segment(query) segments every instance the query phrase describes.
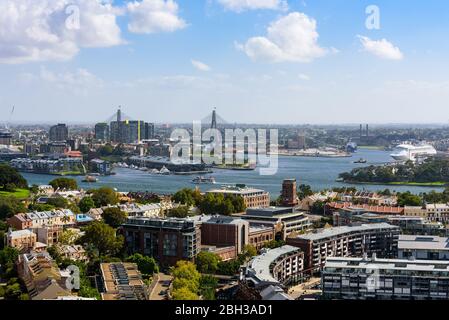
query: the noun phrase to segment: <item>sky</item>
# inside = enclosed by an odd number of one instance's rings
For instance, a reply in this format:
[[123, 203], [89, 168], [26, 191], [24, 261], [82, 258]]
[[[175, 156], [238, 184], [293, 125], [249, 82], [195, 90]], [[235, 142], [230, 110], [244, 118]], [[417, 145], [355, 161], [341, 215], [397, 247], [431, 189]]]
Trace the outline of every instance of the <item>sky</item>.
[[159, 123], [188, 122], [206, 117], [214, 107], [227, 122], [290, 124], [389, 123], [449, 123], [449, 2], [441, 0], [369, 0], [91, 0], [0, 0], [0, 122], [74, 122], [92, 123], [107, 120], [120, 105], [123, 111], [132, 118]]

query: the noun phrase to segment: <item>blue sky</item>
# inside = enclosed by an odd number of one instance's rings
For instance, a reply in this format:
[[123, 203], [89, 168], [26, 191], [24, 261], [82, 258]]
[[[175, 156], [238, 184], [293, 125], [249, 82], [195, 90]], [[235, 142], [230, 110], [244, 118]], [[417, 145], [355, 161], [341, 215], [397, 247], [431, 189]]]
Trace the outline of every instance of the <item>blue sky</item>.
[[[449, 43], [446, 39], [449, 29], [449, 3], [441, 0], [419, 1], [415, 0], [377, 1], [333, 0], [156, 0], [113, 1], [109, 4], [98, 0], [53, 0], [53, 6], [34, 0], [1, 0], [0, 8], [0, 108], [6, 111], [16, 105], [13, 121], [80, 122], [95, 122], [107, 119], [119, 105], [132, 117], [160, 123], [199, 120], [216, 107], [223, 118], [231, 122], [270, 123], [349, 123], [448, 122], [449, 80]], [[75, 3], [80, 12], [79, 28], [67, 31], [64, 22], [65, 7]], [[380, 13], [380, 30], [366, 29], [365, 8], [376, 4]], [[22, 11], [14, 11], [10, 5], [22, 5]]]

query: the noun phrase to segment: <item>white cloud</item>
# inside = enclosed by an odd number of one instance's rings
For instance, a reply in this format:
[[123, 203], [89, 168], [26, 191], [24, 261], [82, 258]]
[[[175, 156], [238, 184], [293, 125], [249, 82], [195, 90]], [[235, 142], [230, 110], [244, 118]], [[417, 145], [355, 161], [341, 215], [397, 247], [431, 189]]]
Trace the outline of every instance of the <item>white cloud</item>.
[[361, 42], [364, 51], [366, 51], [378, 57], [383, 59], [396, 60], [402, 60], [404, 56], [400, 49], [396, 47], [390, 42], [385, 39], [377, 40], [371, 40], [370, 38], [363, 36], [358, 36]]
[[208, 65], [200, 61], [195, 60], [191, 60], [192, 65], [197, 69], [201, 71], [209, 71], [212, 69]]
[[[120, 10], [105, 1], [99, 0], [58, 0], [46, 1], [24, 0], [1, 0], [0, 5], [0, 63], [21, 63], [50, 60], [68, 60], [77, 54], [82, 47], [107, 47], [122, 44], [121, 31], [116, 22], [116, 17], [121, 14]], [[76, 11], [65, 11], [70, 5]], [[79, 12], [79, 19], [76, 18]]]
[[186, 22], [178, 16], [178, 4], [172, 0], [143, 0], [141, 1], [135, 1], [127, 4], [127, 9], [130, 16], [130, 22], [128, 26], [129, 31], [135, 33], [147, 34], [159, 32], [172, 32], [186, 27]]
[[36, 74], [30, 73], [22, 73], [17, 76], [18, 83], [24, 85], [31, 85], [34, 87], [38, 85], [42, 85], [49, 86], [49, 88], [82, 95], [87, 95], [88, 93], [98, 89], [104, 87], [104, 81], [85, 69], [81, 68], [74, 71], [65, 71], [57, 73], [42, 66], [40, 72]]
[[317, 42], [319, 35], [316, 29], [316, 21], [304, 14], [299, 12], [293, 12], [271, 23], [267, 30], [267, 37], [252, 37], [244, 44], [237, 44], [237, 48], [245, 52], [252, 60], [263, 60], [273, 62], [299, 62], [306, 63], [323, 56], [327, 54], [328, 50], [320, 47]]
[[308, 75], [304, 74], [299, 74], [298, 76], [301, 80], [308, 81], [310, 80], [310, 77]]
[[237, 12], [242, 12], [248, 10], [265, 9], [280, 10], [284, 10], [282, 11], [288, 10], [288, 5], [286, 0], [218, 0], [219, 3], [224, 6], [225, 9]]

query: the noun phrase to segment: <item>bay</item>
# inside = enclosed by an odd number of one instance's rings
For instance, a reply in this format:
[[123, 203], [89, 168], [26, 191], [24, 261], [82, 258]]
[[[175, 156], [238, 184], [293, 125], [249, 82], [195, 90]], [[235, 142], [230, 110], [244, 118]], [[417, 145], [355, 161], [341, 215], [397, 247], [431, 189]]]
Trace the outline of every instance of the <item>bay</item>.
[[[280, 156], [278, 171], [274, 176], [261, 176], [258, 170], [252, 171], [215, 170], [212, 175], [217, 180], [217, 185], [198, 185], [203, 192], [223, 185], [244, 184], [269, 191], [273, 199], [279, 196], [283, 179], [296, 178], [298, 184], [306, 184], [311, 185], [313, 190], [317, 191], [334, 187], [353, 186], [361, 190], [369, 190], [374, 191], [387, 189], [404, 192], [408, 190], [414, 193], [427, 192], [433, 190], [440, 191], [444, 188], [432, 187], [377, 185], [353, 185], [335, 181], [340, 173], [368, 165], [379, 165], [391, 161], [390, 152], [377, 150], [361, 149], [350, 158], [328, 158], [310, 157]], [[162, 194], [169, 194], [186, 187], [194, 188], [196, 186], [190, 181], [196, 176], [162, 175], [152, 175], [144, 171], [122, 168], [115, 168], [116, 175], [100, 177], [98, 183], [90, 183], [82, 182], [84, 177], [75, 177], [81, 187], [85, 189], [96, 188], [103, 186], [111, 187], [123, 192], [134, 191], [147, 191]], [[30, 184], [47, 184], [56, 176], [28, 173], [22, 173]], [[361, 157], [367, 160], [368, 164], [357, 164], [353, 162]]]

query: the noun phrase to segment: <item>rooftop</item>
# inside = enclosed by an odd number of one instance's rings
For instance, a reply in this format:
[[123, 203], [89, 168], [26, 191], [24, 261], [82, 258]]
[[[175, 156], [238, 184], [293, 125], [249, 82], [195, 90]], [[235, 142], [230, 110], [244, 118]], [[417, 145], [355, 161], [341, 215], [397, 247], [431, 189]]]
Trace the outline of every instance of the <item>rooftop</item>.
[[365, 224], [353, 226], [346, 226], [336, 227], [325, 229], [321, 229], [319, 232], [302, 235], [297, 236], [296, 238], [299, 239], [314, 241], [345, 234], [355, 232], [359, 232], [376, 230], [383, 229], [399, 230], [399, 227], [391, 225], [387, 223], [375, 223], [371, 224]]
[[444, 250], [449, 251], [449, 239], [444, 237], [434, 236], [409, 235], [408, 235], [399, 235], [398, 249], [405, 249], [414, 250], [418, 249], [425, 250]]
[[300, 251], [300, 249], [289, 245], [287, 245], [274, 249], [268, 250], [260, 255], [253, 258], [250, 263], [249, 268], [252, 272], [251, 273], [260, 281], [265, 282], [275, 283], [279, 282], [273, 277], [270, 267], [271, 263], [275, 261], [280, 257], [284, 255]]
[[415, 271], [425, 271], [434, 273], [437, 272], [449, 272], [449, 261], [437, 260], [414, 260], [392, 259], [379, 259], [377, 258], [373, 259], [341, 257], [328, 257], [325, 266], [325, 270], [328, 268], [343, 268], [360, 269], [383, 270], [396, 270]]

